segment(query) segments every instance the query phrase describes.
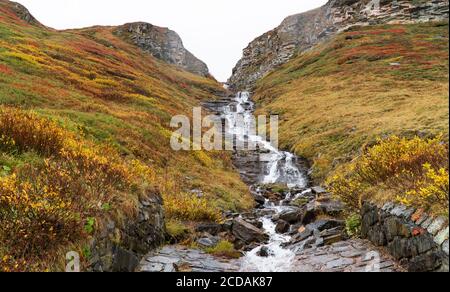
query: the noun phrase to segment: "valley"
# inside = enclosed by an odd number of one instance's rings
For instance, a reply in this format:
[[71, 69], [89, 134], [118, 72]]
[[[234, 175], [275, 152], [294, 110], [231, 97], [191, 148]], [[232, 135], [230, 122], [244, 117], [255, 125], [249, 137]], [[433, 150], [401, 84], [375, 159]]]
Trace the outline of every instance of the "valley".
[[[0, 226], [0, 272], [63, 271], [74, 253], [79, 259], [78, 270], [95, 272], [448, 272], [449, 236], [448, 203], [449, 199], [448, 158], [449, 121], [448, 0], [381, 2], [380, 9], [374, 12], [369, 0], [333, 0], [314, 10], [289, 16], [277, 27], [248, 44], [227, 83], [218, 82], [210, 73], [207, 64], [186, 49], [180, 36], [173, 30], [144, 22], [57, 31], [40, 22], [22, 4], [0, 0]], [[211, 131], [201, 117], [208, 116], [221, 126], [215, 130], [232, 141], [207, 150], [204, 143]], [[186, 277], [179, 285], [207, 287], [212, 284], [201, 278], [188, 283]], [[277, 116], [278, 128], [261, 131]], [[175, 116], [193, 123], [180, 128]], [[255, 115], [268, 117], [256, 125]]]

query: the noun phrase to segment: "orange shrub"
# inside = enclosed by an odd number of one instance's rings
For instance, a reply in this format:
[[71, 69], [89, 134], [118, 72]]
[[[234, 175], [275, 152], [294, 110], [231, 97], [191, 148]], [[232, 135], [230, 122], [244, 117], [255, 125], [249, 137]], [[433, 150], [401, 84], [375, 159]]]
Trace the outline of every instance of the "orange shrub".
[[8, 137], [18, 151], [23, 152], [33, 150], [39, 153], [47, 156], [56, 154], [63, 148], [64, 140], [68, 133], [66, 133], [53, 122], [46, 119], [39, 118], [34, 113], [6, 107], [0, 107], [0, 137]]

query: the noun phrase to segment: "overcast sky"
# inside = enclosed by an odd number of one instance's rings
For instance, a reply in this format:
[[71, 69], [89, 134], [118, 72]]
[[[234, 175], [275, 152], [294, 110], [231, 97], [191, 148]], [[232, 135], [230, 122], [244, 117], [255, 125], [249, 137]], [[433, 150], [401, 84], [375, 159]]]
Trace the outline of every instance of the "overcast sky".
[[218, 80], [225, 81], [231, 74], [231, 70], [242, 55], [242, 51], [254, 38], [279, 25], [285, 17], [324, 5], [328, 0], [14, 0], [26, 6], [39, 21], [46, 25], [57, 29], [78, 28], [96, 25], [120, 25], [128, 22], [143, 21], [159, 26], [168, 27], [180, 34], [186, 48], [208, 65], [211, 72]]

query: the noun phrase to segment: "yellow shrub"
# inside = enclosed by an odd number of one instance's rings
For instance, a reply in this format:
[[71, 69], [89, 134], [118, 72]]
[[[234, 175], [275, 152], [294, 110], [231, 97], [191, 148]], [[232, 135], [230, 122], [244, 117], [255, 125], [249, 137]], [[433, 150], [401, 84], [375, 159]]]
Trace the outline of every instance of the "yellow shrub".
[[335, 175], [328, 179], [331, 192], [342, 200], [352, 209], [358, 209], [363, 199], [371, 197], [377, 199], [397, 201], [440, 212], [448, 209], [448, 145], [444, 144], [441, 137], [430, 139], [423, 139], [416, 137], [412, 139], [394, 137], [381, 141], [369, 149], [361, 156], [357, 158], [343, 169], [339, 170], [339, 174]]
[[0, 109], [0, 137], [3, 137], [0, 141], [0, 148], [10, 148], [13, 146], [22, 152], [33, 150], [44, 155], [55, 155], [63, 148], [65, 139], [69, 134], [57, 126], [55, 122], [40, 118], [31, 112], [28, 112], [12, 108], [2, 107]]
[[164, 204], [166, 215], [168, 218], [172, 218], [181, 220], [202, 221], [214, 221], [219, 222], [221, 219], [221, 215], [218, 209], [214, 206], [205, 198], [200, 198], [195, 194], [179, 193], [177, 194], [163, 194]]

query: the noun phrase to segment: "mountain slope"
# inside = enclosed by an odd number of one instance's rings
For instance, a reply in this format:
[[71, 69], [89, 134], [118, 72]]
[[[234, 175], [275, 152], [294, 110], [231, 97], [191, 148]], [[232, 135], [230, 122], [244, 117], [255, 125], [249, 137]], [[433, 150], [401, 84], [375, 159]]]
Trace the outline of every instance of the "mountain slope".
[[311, 11], [294, 15], [288, 17], [275, 29], [266, 33], [252, 41], [244, 51], [242, 59], [236, 65], [228, 82], [232, 88], [239, 90], [249, 90], [253, 89], [255, 82], [277, 67], [285, 63], [298, 54], [304, 52], [329, 39], [348, 27], [359, 25], [409, 23], [444, 20], [448, 18], [448, 0], [436, 0], [432, 1], [418, 0], [380, 1], [380, 10], [372, 9], [373, 0], [330, 0], [327, 4]]
[[[252, 203], [247, 188], [233, 168], [228, 154], [209, 152], [173, 152], [170, 147], [170, 120], [173, 115], [192, 115], [191, 109], [202, 101], [216, 98], [216, 94], [223, 94], [223, 87], [212, 79], [193, 74], [159, 60], [116, 34], [118, 27], [97, 27], [78, 30], [58, 31], [42, 26], [22, 7], [12, 2], [0, 0], [0, 190], [4, 196], [0, 197], [0, 219], [4, 228], [0, 232], [0, 267], [6, 269], [29, 270], [60, 269], [68, 246], [80, 251], [87, 239], [102, 231], [100, 222], [107, 217], [120, 223], [136, 216], [142, 195], [157, 194], [155, 187], [160, 190], [165, 201], [167, 218], [198, 221], [219, 219], [221, 209], [247, 209]], [[42, 214], [47, 228], [43, 231], [40, 221], [33, 219], [32, 214]], [[24, 191], [30, 194], [30, 202], [20, 199]], [[198, 198], [198, 190], [202, 190], [203, 196]], [[29, 232], [23, 235], [16, 228]], [[35, 208], [36, 213], [30, 213], [30, 208]]]
[[448, 138], [449, 101], [448, 84], [448, 23], [432, 23], [421, 24], [369, 26], [355, 27], [340, 34], [331, 40], [315, 48], [296, 57], [257, 82], [254, 98], [260, 107], [260, 113], [280, 113], [280, 143], [283, 148], [292, 149], [299, 155], [310, 159], [313, 163], [313, 176], [318, 180], [323, 180], [336, 167], [353, 159], [360, 151], [362, 146], [375, 142], [377, 138], [393, 134], [410, 136], [417, 134], [424, 136], [431, 136], [442, 133]]

